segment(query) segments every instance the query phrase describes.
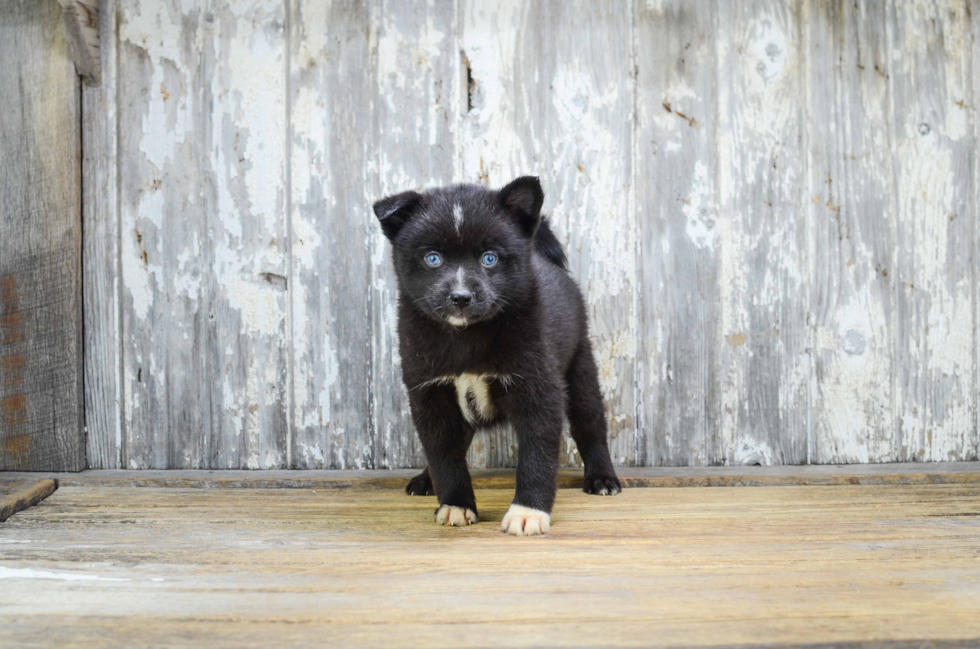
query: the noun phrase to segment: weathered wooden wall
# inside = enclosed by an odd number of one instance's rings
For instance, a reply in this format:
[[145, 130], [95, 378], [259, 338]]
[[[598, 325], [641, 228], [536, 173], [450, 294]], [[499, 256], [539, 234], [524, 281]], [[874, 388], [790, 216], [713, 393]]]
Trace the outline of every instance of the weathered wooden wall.
[[4, 0], [0, 5], [0, 267], [0, 470], [79, 470], [85, 467], [85, 447], [82, 425], [81, 219], [80, 99], [79, 82], [67, 48], [59, 4], [31, 0]]
[[[764, 464], [976, 459], [978, 451], [978, 263], [980, 8], [958, 0], [539, 1], [103, 0], [103, 87], [84, 90], [87, 426], [92, 467], [336, 468], [412, 466], [421, 463], [402, 388], [394, 327], [395, 291], [388, 247], [370, 212], [371, 201], [390, 192], [463, 180], [499, 186], [520, 173], [541, 175], [553, 218], [587, 298], [617, 462], [629, 465]], [[508, 430], [478, 437], [470, 456], [476, 465], [512, 465], [515, 441]]]

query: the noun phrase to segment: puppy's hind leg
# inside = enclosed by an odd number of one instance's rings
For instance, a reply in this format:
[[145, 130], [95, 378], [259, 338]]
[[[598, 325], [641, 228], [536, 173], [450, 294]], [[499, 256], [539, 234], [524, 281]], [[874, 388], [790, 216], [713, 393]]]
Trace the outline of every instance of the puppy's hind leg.
[[583, 489], [586, 493], [597, 495], [614, 495], [620, 492], [622, 487], [611, 462], [607, 439], [607, 426], [603, 401], [598, 381], [598, 372], [589, 342], [585, 338], [574, 358], [566, 376], [568, 391], [567, 413], [570, 425], [570, 433], [577, 446], [585, 466]]
[[405, 490], [408, 495], [417, 496], [428, 496], [435, 495], [435, 493], [429, 473], [428, 466], [421, 473], [413, 477], [406, 486]]

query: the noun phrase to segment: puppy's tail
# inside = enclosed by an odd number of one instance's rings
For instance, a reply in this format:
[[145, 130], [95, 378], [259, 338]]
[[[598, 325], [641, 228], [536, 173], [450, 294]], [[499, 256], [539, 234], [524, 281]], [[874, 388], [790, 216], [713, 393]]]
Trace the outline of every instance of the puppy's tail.
[[560, 268], [566, 271], [568, 270], [566, 254], [563, 247], [551, 229], [548, 219], [543, 216], [535, 235], [535, 244], [536, 250], [546, 257], [550, 261]]

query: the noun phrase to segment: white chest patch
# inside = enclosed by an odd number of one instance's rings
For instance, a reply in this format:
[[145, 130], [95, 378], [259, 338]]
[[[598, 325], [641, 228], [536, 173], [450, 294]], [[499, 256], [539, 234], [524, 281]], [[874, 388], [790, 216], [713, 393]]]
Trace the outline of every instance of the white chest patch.
[[455, 378], [454, 384], [457, 394], [457, 400], [464, 418], [472, 424], [482, 421], [488, 421], [493, 418], [494, 410], [490, 397], [488, 381], [491, 377], [487, 375], [469, 374], [462, 374]]
[[472, 424], [491, 421], [495, 412], [490, 396], [489, 382], [498, 381], [506, 391], [514, 385], [513, 375], [488, 373], [483, 374], [465, 373], [457, 376], [442, 376], [420, 383], [415, 389], [428, 385], [453, 385], [456, 391], [458, 405], [465, 419]]

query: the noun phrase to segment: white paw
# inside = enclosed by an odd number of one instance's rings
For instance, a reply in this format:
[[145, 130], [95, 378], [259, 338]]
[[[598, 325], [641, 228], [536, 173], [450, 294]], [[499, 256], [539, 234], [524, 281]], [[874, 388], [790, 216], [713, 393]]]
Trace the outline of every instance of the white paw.
[[479, 521], [477, 514], [471, 509], [447, 505], [442, 505], [436, 510], [435, 519], [438, 524], [454, 526], [465, 526], [469, 524], [473, 524]]
[[528, 536], [546, 534], [550, 528], [550, 515], [543, 511], [515, 504], [512, 504], [502, 520], [501, 531], [516, 536]]

